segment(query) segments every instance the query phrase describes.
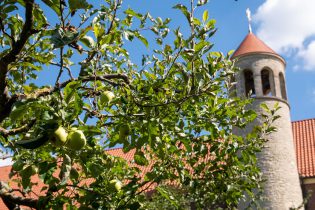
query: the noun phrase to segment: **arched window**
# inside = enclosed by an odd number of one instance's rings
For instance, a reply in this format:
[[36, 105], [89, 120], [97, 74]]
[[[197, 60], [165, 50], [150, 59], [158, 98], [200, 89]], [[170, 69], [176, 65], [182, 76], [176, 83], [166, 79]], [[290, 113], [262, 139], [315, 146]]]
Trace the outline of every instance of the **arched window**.
[[264, 96], [271, 96], [273, 95], [271, 87], [272, 72], [266, 69], [263, 69], [261, 72], [262, 89], [262, 92]]
[[287, 96], [286, 91], [285, 81], [283, 73], [280, 72], [279, 74], [280, 86], [282, 99], [287, 100]]
[[246, 96], [255, 96], [255, 89], [253, 73], [251, 70], [244, 70], [245, 87], [245, 92]]

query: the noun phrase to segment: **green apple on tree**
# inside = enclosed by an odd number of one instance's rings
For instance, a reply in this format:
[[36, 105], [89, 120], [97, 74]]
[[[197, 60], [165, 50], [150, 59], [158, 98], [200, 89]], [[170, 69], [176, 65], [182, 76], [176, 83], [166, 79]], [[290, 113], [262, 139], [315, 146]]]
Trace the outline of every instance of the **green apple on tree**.
[[61, 126], [60, 126], [54, 131], [52, 140], [55, 144], [56, 145], [60, 146], [65, 144], [67, 140], [68, 134], [65, 129]]
[[110, 181], [110, 187], [113, 189], [117, 189], [115, 190], [119, 192], [120, 191], [121, 191], [122, 186], [122, 182], [121, 181], [117, 179], [114, 179]]
[[76, 128], [71, 128], [71, 130], [67, 138], [67, 141], [66, 146], [71, 149], [74, 150], [79, 150], [83, 148], [86, 144], [86, 138], [83, 132], [80, 130]]
[[104, 91], [100, 96], [100, 103], [102, 104], [106, 104], [111, 102], [115, 97], [114, 93], [110, 91]]

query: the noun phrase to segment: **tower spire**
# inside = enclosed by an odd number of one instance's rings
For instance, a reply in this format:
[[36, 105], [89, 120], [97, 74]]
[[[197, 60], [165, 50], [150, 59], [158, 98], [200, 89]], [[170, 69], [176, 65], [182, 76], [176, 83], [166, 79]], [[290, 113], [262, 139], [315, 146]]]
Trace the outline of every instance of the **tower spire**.
[[251, 12], [249, 8], [246, 9], [246, 14], [248, 21], [248, 23], [249, 33], [252, 33], [251, 20]]

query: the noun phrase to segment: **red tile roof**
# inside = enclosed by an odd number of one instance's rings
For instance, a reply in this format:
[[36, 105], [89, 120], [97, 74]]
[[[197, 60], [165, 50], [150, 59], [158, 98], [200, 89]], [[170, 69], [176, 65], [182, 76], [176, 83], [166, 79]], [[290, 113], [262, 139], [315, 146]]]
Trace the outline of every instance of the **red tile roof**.
[[[17, 183], [13, 180], [17, 178], [15, 176], [11, 179], [10, 180], [9, 176], [12, 166], [3, 166], [5, 167], [0, 167], [0, 181], [3, 181], [7, 183], [13, 189], [19, 189], [18, 185], [17, 184]], [[38, 176], [32, 176], [31, 178], [31, 182], [35, 184], [33, 188], [32, 187], [32, 192], [26, 194], [26, 197], [31, 198], [37, 198], [39, 194], [40, 195], [45, 195], [45, 193], [43, 192], [41, 192], [41, 190], [44, 184], [41, 181]], [[0, 200], [0, 210], [6, 210], [8, 209], [1, 199]], [[21, 194], [16, 192], [15, 195], [20, 196], [21, 196]], [[23, 209], [27, 210], [31, 208], [29, 208], [23, 207]]]
[[294, 140], [296, 151], [298, 170], [301, 177], [315, 177], [315, 119], [306, 119], [308, 120], [304, 120], [293, 122], [292, 123], [292, 127]]
[[246, 54], [255, 53], [269, 53], [277, 55], [279, 55], [269, 47], [262, 41], [258, 38], [252, 33], [249, 33], [244, 39], [237, 49], [234, 53], [232, 57], [233, 58], [235, 58]]
[[[298, 169], [299, 173], [302, 178], [315, 177], [315, 118], [313, 119], [304, 120], [292, 122], [292, 127], [297, 160]], [[121, 148], [115, 148], [117, 149], [112, 149], [105, 151], [111, 155], [121, 157], [127, 160], [129, 164], [134, 165], [133, 161], [133, 157], [136, 150], [132, 150], [126, 153], [125, 154]], [[12, 166], [6, 166], [4, 167], [0, 167], [0, 181], [10, 182], [12, 187], [17, 187], [15, 183], [13, 183], [9, 178], [9, 174]], [[148, 165], [150, 166], [144, 167], [140, 167], [142, 172], [142, 176], [152, 168], [152, 164]], [[1, 198], [0, 200], [0, 210], [7, 210]], [[37, 178], [32, 176], [32, 183], [43, 183]], [[35, 186], [35, 192], [40, 194], [40, 190], [43, 185], [39, 184], [41, 186]], [[34, 194], [29, 196], [34, 197]]]

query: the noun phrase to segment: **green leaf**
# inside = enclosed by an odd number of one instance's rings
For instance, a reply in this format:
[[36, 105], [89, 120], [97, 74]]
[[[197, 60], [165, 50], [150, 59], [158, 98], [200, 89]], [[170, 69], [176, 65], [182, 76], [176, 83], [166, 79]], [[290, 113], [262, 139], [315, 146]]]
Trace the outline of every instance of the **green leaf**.
[[77, 170], [73, 167], [72, 167], [70, 171], [70, 179], [75, 180], [77, 180], [79, 178], [79, 174]]
[[62, 162], [61, 170], [59, 174], [59, 179], [60, 177], [61, 183], [59, 184], [63, 185], [67, 183], [70, 177], [71, 165], [71, 158], [66, 154], [64, 154], [63, 159], [63, 164]]
[[205, 10], [203, 14], [203, 22], [206, 22], [207, 21], [209, 17], [208, 10]]
[[166, 199], [174, 206], [178, 208], [179, 207], [177, 203], [178, 202], [175, 202], [174, 198], [172, 198], [166, 190], [161, 187], [156, 187], [156, 190]]
[[97, 177], [103, 173], [104, 171], [103, 172], [103, 168], [100, 164], [92, 162], [88, 162], [90, 163], [87, 163], [86, 167], [88, 168], [92, 176], [96, 178]]
[[61, 15], [60, 10], [60, 1], [58, 0], [42, 0], [42, 2], [43, 2], [51, 8], [51, 9], [55, 11], [55, 13], [59, 16]]
[[99, 23], [95, 23], [94, 25], [93, 23], [93, 28], [94, 34], [98, 41], [99, 41], [101, 37], [105, 34], [105, 30], [103, 26]]
[[26, 104], [21, 102], [16, 102], [18, 103], [15, 103], [10, 114], [10, 117], [13, 122], [21, 118], [25, 115], [27, 114], [28, 108]]
[[74, 95], [77, 91], [77, 90], [81, 85], [81, 81], [73, 81], [69, 83], [68, 83], [64, 89], [64, 99], [67, 104], [68, 104], [72, 101], [74, 100]]
[[94, 39], [92, 37], [88, 36], [84, 35], [86, 36], [83, 36], [80, 40], [84, 45], [90, 48], [94, 47], [95, 45]]
[[206, 25], [207, 27], [208, 28], [212, 28], [210, 29], [214, 28], [215, 24], [216, 24], [216, 20], [212, 19], [208, 21]]
[[148, 160], [145, 158], [144, 153], [140, 151], [141, 152], [137, 152], [134, 156], [134, 159], [135, 163], [139, 165], [144, 166], [149, 164]]
[[58, 28], [54, 30], [53, 34], [50, 39], [55, 48], [60, 48], [71, 43], [75, 42], [79, 37], [79, 32], [75, 31], [66, 31], [61, 28]]
[[232, 56], [232, 54], [233, 54], [235, 50], [231, 50], [227, 53], [228, 57]]
[[93, 6], [91, 5], [85, 0], [68, 0], [68, 4], [71, 11], [74, 11], [78, 9], [84, 9], [86, 10], [91, 8]]
[[21, 160], [20, 159], [16, 161], [15, 161], [13, 165], [12, 166], [13, 170], [18, 171], [22, 170], [25, 163]]
[[201, 24], [200, 20], [197, 18], [193, 18], [193, 22], [195, 26], [196, 25], [200, 26]]
[[33, 12], [34, 18], [37, 22], [38, 23], [38, 27], [41, 27], [46, 25], [47, 24], [47, 20], [45, 16], [43, 11], [40, 8], [36, 7], [35, 7]]
[[141, 20], [141, 18], [144, 16], [142, 15], [141, 14], [136, 12], [130, 8], [129, 8], [125, 11], [124, 12], [125, 14], [133, 16]]
[[142, 36], [139, 32], [135, 32], [135, 36], [147, 47], [149, 46], [149, 44], [146, 38]]
[[18, 7], [14, 5], [8, 5], [8, 6], [4, 8], [2, 12], [4, 13], [2, 14], [7, 14], [13, 11], [18, 9]]
[[207, 1], [209, 0], [198, 0], [197, 6], [201, 6], [209, 2]]
[[33, 139], [21, 140], [15, 142], [15, 144], [16, 144], [24, 148], [29, 149], [35, 149], [41, 146], [46, 143], [49, 139], [47, 135], [41, 135], [38, 137]]
[[262, 109], [268, 113], [270, 113], [270, 110], [268, 106], [264, 103], [263, 102], [260, 106]]
[[179, 9], [184, 15], [189, 23], [191, 23], [190, 16], [191, 16], [190, 11], [189, 13], [187, 7], [181, 4], [178, 4], [173, 7], [175, 9]]
[[20, 172], [20, 174], [22, 178], [22, 185], [25, 190], [30, 184], [30, 179], [31, 177], [34, 173], [34, 168], [32, 166], [28, 166]]

